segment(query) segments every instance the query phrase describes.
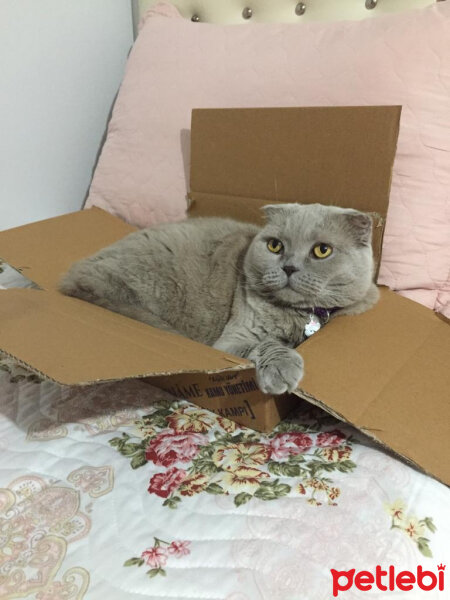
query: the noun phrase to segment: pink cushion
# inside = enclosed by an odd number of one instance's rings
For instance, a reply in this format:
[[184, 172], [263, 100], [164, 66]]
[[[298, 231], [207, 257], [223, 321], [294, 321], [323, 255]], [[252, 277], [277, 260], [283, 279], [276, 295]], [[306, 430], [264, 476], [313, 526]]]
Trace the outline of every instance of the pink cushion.
[[140, 226], [184, 218], [188, 184], [183, 155], [186, 151], [186, 131], [190, 126], [191, 109], [195, 107], [227, 107], [402, 104], [403, 110], [379, 282], [450, 316], [449, 264], [450, 260], [450, 1], [402, 14], [353, 22], [294, 24], [258, 24], [231, 26], [195, 23], [182, 19], [172, 6], [164, 5], [148, 13], [129, 59], [125, 77], [114, 110], [107, 137], [93, 180], [87, 206], [98, 205]]

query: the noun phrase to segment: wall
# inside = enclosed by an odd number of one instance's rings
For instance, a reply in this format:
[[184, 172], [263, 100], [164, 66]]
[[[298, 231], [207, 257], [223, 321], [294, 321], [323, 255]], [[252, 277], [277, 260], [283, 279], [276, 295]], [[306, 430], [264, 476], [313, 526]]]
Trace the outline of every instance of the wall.
[[79, 209], [84, 201], [111, 107], [122, 77], [127, 56], [132, 43], [132, 20], [130, 0], [0, 0], [0, 230]]

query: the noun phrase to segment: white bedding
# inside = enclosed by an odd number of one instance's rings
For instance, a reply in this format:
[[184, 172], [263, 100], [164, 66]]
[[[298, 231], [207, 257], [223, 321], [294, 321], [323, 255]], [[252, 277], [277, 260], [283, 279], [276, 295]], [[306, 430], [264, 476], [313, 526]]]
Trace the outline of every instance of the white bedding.
[[[63, 387], [40, 380], [3, 357], [0, 366], [0, 598], [135, 600], [143, 597], [152, 599], [303, 600], [328, 600], [333, 597], [331, 569], [375, 571], [377, 565], [416, 572], [418, 565], [437, 574], [437, 564], [447, 564], [449, 532], [449, 489], [372, 445], [364, 436], [305, 403], [300, 405], [295, 419], [286, 421], [270, 436], [238, 428], [235, 424], [137, 381], [78, 388]], [[360, 591], [353, 587], [337, 596], [345, 599], [402, 597], [402, 592]], [[433, 599], [446, 597], [436, 589], [427, 592], [415, 591], [407, 597]]]

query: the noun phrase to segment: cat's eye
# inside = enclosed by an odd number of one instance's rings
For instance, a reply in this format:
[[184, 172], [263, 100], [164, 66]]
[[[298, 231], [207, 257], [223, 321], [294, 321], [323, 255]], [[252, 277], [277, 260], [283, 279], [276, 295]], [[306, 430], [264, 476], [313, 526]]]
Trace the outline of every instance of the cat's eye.
[[322, 259], [326, 258], [332, 254], [333, 250], [333, 248], [329, 245], [325, 243], [319, 243], [321, 244], [317, 244], [313, 247], [312, 252], [315, 258]]
[[282, 251], [284, 247], [282, 242], [278, 239], [274, 238], [275, 239], [270, 239], [267, 244], [267, 248], [273, 253], [279, 254]]

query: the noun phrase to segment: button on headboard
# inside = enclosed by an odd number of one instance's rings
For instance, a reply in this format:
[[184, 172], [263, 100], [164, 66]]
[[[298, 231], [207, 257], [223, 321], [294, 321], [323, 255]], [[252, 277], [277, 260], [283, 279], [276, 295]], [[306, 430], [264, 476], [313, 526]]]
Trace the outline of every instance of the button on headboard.
[[[184, 17], [196, 22], [204, 22], [226, 24], [230, 24], [258, 22], [292, 22], [352, 20], [358, 20], [382, 14], [393, 13], [426, 6], [432, 4], [433, 0], [280, 0], [174, 0], [170, 2], [177, 8]], [[140, 17], [150, 6], [156, 4], [161, 0], [132, 0], [135, 24]]]

